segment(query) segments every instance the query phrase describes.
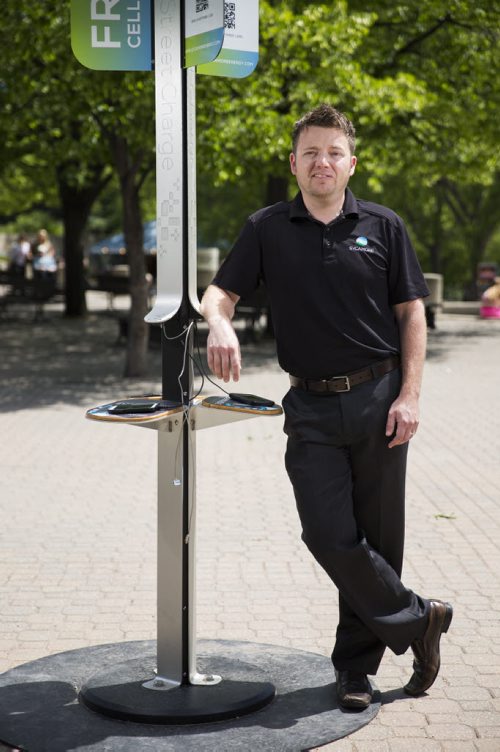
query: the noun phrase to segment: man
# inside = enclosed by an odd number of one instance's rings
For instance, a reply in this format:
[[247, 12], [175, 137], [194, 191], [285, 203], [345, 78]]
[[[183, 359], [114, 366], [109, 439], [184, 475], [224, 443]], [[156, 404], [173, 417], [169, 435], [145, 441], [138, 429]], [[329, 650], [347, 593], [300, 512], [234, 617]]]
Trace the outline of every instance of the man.
[[422, 598], [403, 586], [400, 577], [403, 559], [405, 478], [408, 443], [418, 428], [418, 403], [426, 345], [426, 326], [422, 297], [429, 293], [402, 220], [388, 208], [355, 198], [347, 185], [356, 167], [354, 126], [344, 115], [328, 105], [321, 105], [295, 123], [290, 166], [300, 189], [295, 199], [262, 209], [250, 217], [202, 301], [202, 312], [209, 325], [208, 365], [219, 378], [239, 380], [241, 361], [239, 344], [231, 322], [238, 299], [251, 293], [262, 278], [268, 291], [280, 365], [290, 374], [291, 387], [283, 402], [288, 440], [285, 462], [294, 490], [305, 544], [339, 589], [339, 621], [332, 661], [335, 668], [339, 703], [346, 708], [366, 709], [374, 693], [367, 675], [376, 673], [386, 646], [399, 655], [412, 646], [415, 670], [404, 690], [413, 697], [426, 691], [436, 679], [440, 664], [440, 637], [449, 627], [453, 613], [450, 604]]

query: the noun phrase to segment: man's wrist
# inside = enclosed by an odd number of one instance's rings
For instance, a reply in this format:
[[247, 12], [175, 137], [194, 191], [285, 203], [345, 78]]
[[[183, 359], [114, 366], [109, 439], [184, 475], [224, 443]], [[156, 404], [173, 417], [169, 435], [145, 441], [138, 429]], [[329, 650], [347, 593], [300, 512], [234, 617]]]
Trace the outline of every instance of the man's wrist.
[[400, 398], [408, 399], [412, 399], [418, 401], [420, 397], [420, 387], [415, 385], [402, 385], [399, 395]]
[[209, 327], [215, 327], [222, 324], [227, 324], [231, 322], [229, 316], [219, 313], [214, 313], [206, 318], [206, 322], [208, 323]]

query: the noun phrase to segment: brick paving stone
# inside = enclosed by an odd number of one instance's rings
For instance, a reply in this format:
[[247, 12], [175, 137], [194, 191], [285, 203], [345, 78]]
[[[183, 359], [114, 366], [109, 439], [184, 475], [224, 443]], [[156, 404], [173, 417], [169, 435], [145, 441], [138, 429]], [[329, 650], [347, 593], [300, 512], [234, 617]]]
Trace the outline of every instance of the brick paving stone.
[[428, 694], [419, 699], [412, 700], [412, 709], [421, 713], [425, 713], [426, 715], [435, 714], [454, 714], [459, 712], [461, 707], [459, 703], [448, 699], [441, 699], [436, 697], [432, 694]]
[[498, 752], [500, 745], [498, 740], [479, 739], [475, 743], [475, 749], [479, 752]]
[[366, 740], [375, 741], [385, 740], [393, 736], [392, 730], [382, 725], [381, 726], [380, 719], [378, 719], [379, 722], [372, 722], [358, 730], [353, 738], [356, 744]]
[[493, 710], [495, 709], [492, 701], [487, 701], [486, 704], [483, 698], [482, 700], [462, 701], [460, 702], [460, 706], [463, 711], [484, 711], [487, 709]]
[[464, 711], [461, 715], [462, 721], [474, 727], [481, 728], [492, 726], [498, 727], [500, 720], [498, 713], [494, 711]]
[[[384, 712], [384, 715], [380, 719], [381, 724], [393, 726], [394, 724], [398, 726], [410, 727], [414, 726], [417, 727], [426, 725], [426, 717], [423, 712], [416, 712], [413, 710], [394, 711], [391, 707], [391, 712]], [[395, 712], [397, 713], [397, 717], [395, 718]]]
[[443, 723], [439, 724], [429, 724], [427, 731], [429, 737], [439, 740], [448, 741], [474, 739], [476, 736], [475, 732], [473, 728], [464, 724], [450, 723]]
[[433, 740], [422, 738], [414, 739], [416, 738], [409, 738], [407, 739], [399, 738], [389, 741], [389, 749], [393, 752], [419, 752], [441, 752], [442, 747], [440, 743]]
[[[420, 745], [420, 741], [427, 738], [427, 726], [426, 728], [425, 718], [422, 725], [411, 725], [407, 726], [401, 725], [397, 725], [392, 729], [394, 737], [400, 739], [412, 739], [414, 747]], [[418, 738], [418, 742], [414, 741]]]
[[496, 726], [483, 726], [478, 729], [478, 734], [480, 738], [486, 738], [499, 740], [497, 742], [500, 750], [500, 724]]

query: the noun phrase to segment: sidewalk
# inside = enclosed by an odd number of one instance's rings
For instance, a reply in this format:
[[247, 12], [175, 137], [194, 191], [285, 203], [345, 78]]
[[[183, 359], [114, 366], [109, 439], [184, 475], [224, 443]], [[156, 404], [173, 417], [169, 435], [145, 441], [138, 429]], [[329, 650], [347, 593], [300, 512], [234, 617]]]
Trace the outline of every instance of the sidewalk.
[[[109, 642], [155, 638], [156, 506], [156, 432], [126, 426], [100, 425], [84, 419], [85, 409], [111, 399], [160, 389], [160, 352], [151, 352], [151, 379], [123, 382], [124, 349], [115, 345], [117, 326], [113, 314], [96, 310], [85, 322], [63, 320], [56, 307], [47, 309], [47, 322], [0, 321], [0, 511], [2, 523], [0, 546], [0, 671], [52, 653]], [[411, 673], [411, 655], [396, 657], [387, 652], [377, 679], [384, 705], [374, 721], [350, 737], [323, 748], [337, 752], [498, 752], [500, 748], [500, 432], [497, 427], [500, 404], [500, 323], [469, 316], [441, 314], [430, 337], [423, 393], [421, 427], [411, 446], [408, 485], [405, 584], [427, 596], [449, 599], [456, 609], [453, 624], [442, 643], [442, 670], [434, 687], [422, 699], [407, 698], [400, 689]], [[330, 654], [336, 623], [336, 591], [301, 542], [292, 492], [283, 466], [284, 438], [281, 418], [266, 417], [197, 433], [198, 531], [198, 636], [209, 638], [247, 640]], [[287, 379], [275, 363], [271, 343], [244, 348], [244, 373], [238, 389], [280, 399], [287, 388]], [[208, 383], [203, 393], [217, 391]]]

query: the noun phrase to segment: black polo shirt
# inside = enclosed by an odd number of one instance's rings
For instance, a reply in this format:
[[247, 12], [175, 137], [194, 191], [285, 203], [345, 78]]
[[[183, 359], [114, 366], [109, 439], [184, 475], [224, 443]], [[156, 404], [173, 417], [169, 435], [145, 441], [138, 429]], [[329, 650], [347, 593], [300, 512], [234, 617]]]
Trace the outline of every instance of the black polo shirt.
[[327, 225], [309, 215], [300, 193], [290, 202], [282, 202], [262, 209], [249, 217], [231, 251], [214, 279], [213, 284], [244, 297], [250, 296], [262, 279], [268, 292], [280, 366], [287, 372], [300, 377], [324, 378], [348, 373], [400, 352], [399, 331], [392, 308], [395, 304], [423, 297], [429, 294], [415, 253], [403, 222], [392, 210], [374, 203], [358, 199], [347, 189], [342, 214]]

